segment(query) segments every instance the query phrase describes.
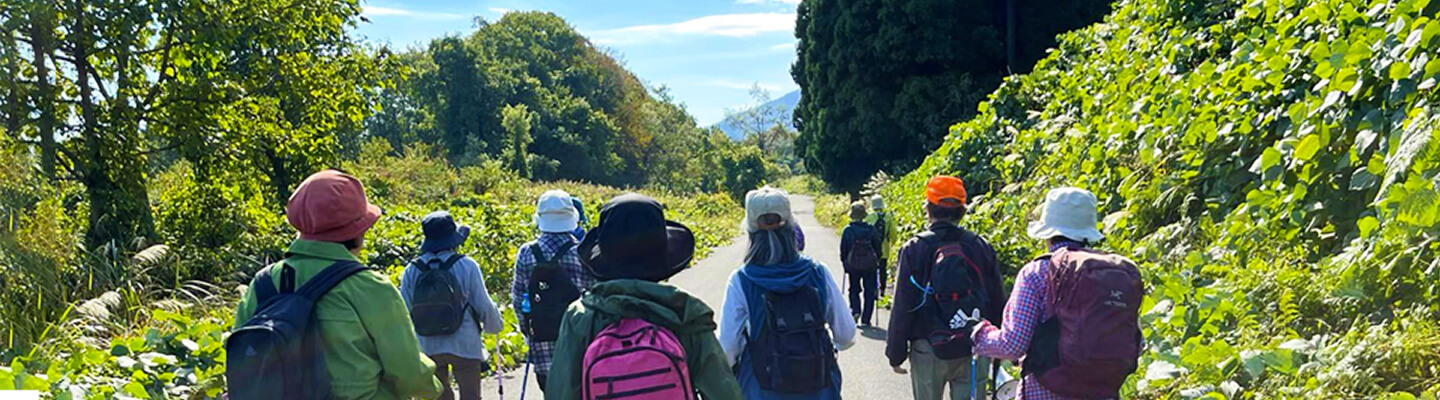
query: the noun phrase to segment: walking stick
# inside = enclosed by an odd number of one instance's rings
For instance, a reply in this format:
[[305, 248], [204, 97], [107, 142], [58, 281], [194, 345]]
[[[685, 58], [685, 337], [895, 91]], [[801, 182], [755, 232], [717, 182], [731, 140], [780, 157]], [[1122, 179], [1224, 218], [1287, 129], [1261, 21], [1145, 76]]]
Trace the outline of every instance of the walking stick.
[[525, 395], [528, 389], [528, 378], [531, 366], [527, 356], [527, 360], [525, 366], [524, 375], [522, 375], [522, 385], [519, 400], [525, 400]]

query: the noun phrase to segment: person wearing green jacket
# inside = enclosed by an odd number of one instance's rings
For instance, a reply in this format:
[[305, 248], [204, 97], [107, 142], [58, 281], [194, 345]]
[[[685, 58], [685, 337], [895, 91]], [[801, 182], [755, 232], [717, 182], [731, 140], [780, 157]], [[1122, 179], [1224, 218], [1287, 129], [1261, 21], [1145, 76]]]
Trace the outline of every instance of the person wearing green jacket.
[[[422, 353], [406, 308], [398, 290], [380, 272], [365, 270], [346, 278], [317, 301], [313, 310], [335, 399], [382, 399], [435, 398], [441, 394], [441, 385], [434, 375], [435, 365]], [[283, 264], [294, 270], [294, 281], [297, 288], [337, 261], [355, 261], [364, 244], [363, 235], [379, 218], [380, 210], [367, 202], [362, 184], [355, 177], [333, 170], [326, 170], [309, 176], [288, 200], [286, 220], [299, 232], [299, 237], [288, 246], [285, 259], [266, 268], [277, 269]], [[237, 329], [253, 316], [258, 303], [254, 291], [247, 291], [236, 310], [235, 323]], [[282, 273], [269, 274], [279, 288]]]
[[865, 218], [865, 222], [876, 229], [879, 234], [880, 242], [880, 267], [878, 271], [879, 293], [883, 294], [887, 292], [889, 280], [888, 279], [890, 267], [887, 263], [893, 247], [896, 234], [896, 227], [894, 219], [886, 209], [883, 197], [879, 194], [875, 194], [870, 199], [871, 210]]
[[692, 386], [702, 399], [742, 399], [740, 389], [715, 334], [717, 326], [713, 311], [699, 299], [675, 286], [662, 282], [687, 267], [694, 254], [694, 237], [689, 229], [677, 223], [665, 220], [661, 204], [648, 197], [632, 193], [619, 196], [609, 201], [601, 210], [598, 225], [590, 231], [577, 249], [583, 265], [599, 280], [580, 300], [572, 303], [563, 319], [547, 383], [546, 398], [552, 400], [580, 399], [582, 395], [583, 360], [588, 347], [600, 331], [624, 318], [640, 319], [672, 332], [683, 349]]

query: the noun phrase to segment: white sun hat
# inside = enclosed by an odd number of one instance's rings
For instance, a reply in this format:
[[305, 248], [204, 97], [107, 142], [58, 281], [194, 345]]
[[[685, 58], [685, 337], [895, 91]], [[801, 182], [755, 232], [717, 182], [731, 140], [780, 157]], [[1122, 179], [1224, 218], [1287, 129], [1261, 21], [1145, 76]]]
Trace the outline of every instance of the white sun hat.
[[536, 212], [534, 216], [535, 223], [541, 232], [552, 233], [566, 233], [574, 231], [578, 225], [578, 213], [573, 204], [571, 197], [567, 192], [560, 190], [550, 190], [542, 194], [537, 201]]
[[746, 196], [745, 203], [746, 216], [741, 225], [745, 232], [754, 233], [762, 229], [760, 217], [767, 214], [775, 214], [779, 216], [784, 226], [793, 226], [795, 222], [787, 192], [781, 189], [765, 186], [761, 188], [749, 191]]
[[1038, 239], [1048, 239], [1059, 236], [1089, 242], [1095, 242], [1105, 237], [1097, 228], [1097, 203], [1095, 195], [1088, 190], [1072, 187], [1055, 188], [1047, 193], [1040, 220], [1030, 222], [1027, 232], [1030, 237]]

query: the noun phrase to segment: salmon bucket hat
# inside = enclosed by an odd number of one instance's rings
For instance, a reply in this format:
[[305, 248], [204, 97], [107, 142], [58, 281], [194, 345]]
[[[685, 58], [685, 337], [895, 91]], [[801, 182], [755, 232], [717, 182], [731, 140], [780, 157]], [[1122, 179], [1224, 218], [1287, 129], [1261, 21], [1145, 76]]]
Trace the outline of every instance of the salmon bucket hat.
[[1097, 228], [1097, 201], [1095, 195], [1088, 190], [1072, 187], [1060, 187], [1048, 192], [1041, 210], [1040, 220], [1029, 222], [1027, 233], [1030, 237], [1037, 239], [1048, 239], [1060, 236], [1075, 240], [1095, 242], [1105, 237]]
[[946, 207], [962, 207], [966, 204], [967, 194], [962, 181], [958, 178], [951, 176], [935, 176], [928, 181], [926, 187], [926, 198], [929, 203], [937, 206]]
[[299, 239], [332, 242], [341, 242], [362, 237], [381, 216], [380, 208], [368, 202], [363, 186], [355, 177], [333, 169], [327, 169], [307, 177], [287, 201], [286, 219], [299, 233]]

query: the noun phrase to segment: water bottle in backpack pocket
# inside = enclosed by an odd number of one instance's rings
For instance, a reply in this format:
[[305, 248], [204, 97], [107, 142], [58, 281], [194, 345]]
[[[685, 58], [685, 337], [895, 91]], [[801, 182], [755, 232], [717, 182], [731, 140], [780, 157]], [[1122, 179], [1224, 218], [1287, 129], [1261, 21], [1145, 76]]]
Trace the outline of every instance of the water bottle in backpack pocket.
[[1125, 257], [1086, 250], [1069, 248], [1059, 250], [1050, 255], [1052, 273], [1048, 281], [1054, 316], [1039, 325], [1023, 363], [1023, 374], [1036, 376], [1041, 386], [1062, 396], [1080, 398], [1111, 398], [1116, 396], [1127, 377], [1136, 370], [1143, 343], [1139, 326], [1139, 308], [1145, 293], [1138, 267]]
[[[440, 336], [452, 334], [460, 328], [470, 307], [462, 287], [452, 268], [464, 255], [454, 254], [442, 261], [438, 258], [433, 258], [427, 262], [421, 262], [419, 258], [412, 260], [411, 265], [419, 270], [419, 275], [415, 281], [410, 309], [411, 319], [417, 333], [421, 336]], [[476, 319], [477, 326], [481, 320]]]
[[561, 322], [569, 304], [580, 298], [581, 292], [574, 284], [565, 268], [558, 260], [573, 247], [574, 243], [568, 242], [557, 249], [550, 258], [544, 258], [537, 243], [531, 250], [536, 261], [527, 281], [525, 300], [530, 309], [521, 317], [526, 318], [531, 340], [539, 342], [550, 342], [558, 339]]
[[938, 358], [948, 360], [967, 358], [973, 354], [973, 343], [969, 335], [970, 329], [979, 319], [979, 311], [984, 310], [989, 306], [984, 275], [978, 265], [972, 261], [960, 241], [941, 242], [930, 231], [919, 236], [925, 240], [930, 240], [938, 244], [933, 265], [929, 270], [928, 285], [920, 289], [927, 297], [917, 311], [932, 313], [936, 323], [935, 329], [929, 334], [928, 339]]
[[295, 269], [280, 262], [281, 286], [277, 291], [271, 276], [273, 266], [265, 268], [256, 275], [251, 288], [255, 294], [255, 312], [242, 326], [234, 331], [225, 341], [227, 369], [225, 373], [230, 398], [240, 400], [301, 400], [331, 398], [330, 377], [324, 359], [324, 348], [312, 313], [319, 299], [346, 278], [367, 268], [355, 261], [338, 261], [309, 279], [300, 289], [295, 289]]
[[588, 346], [583, 359], [582, 398], [586, 400], [645, 400], [696, 399], [688, 368], [685, 350], [672, 332], [641, 319], [623, 318], [601, 330]]

